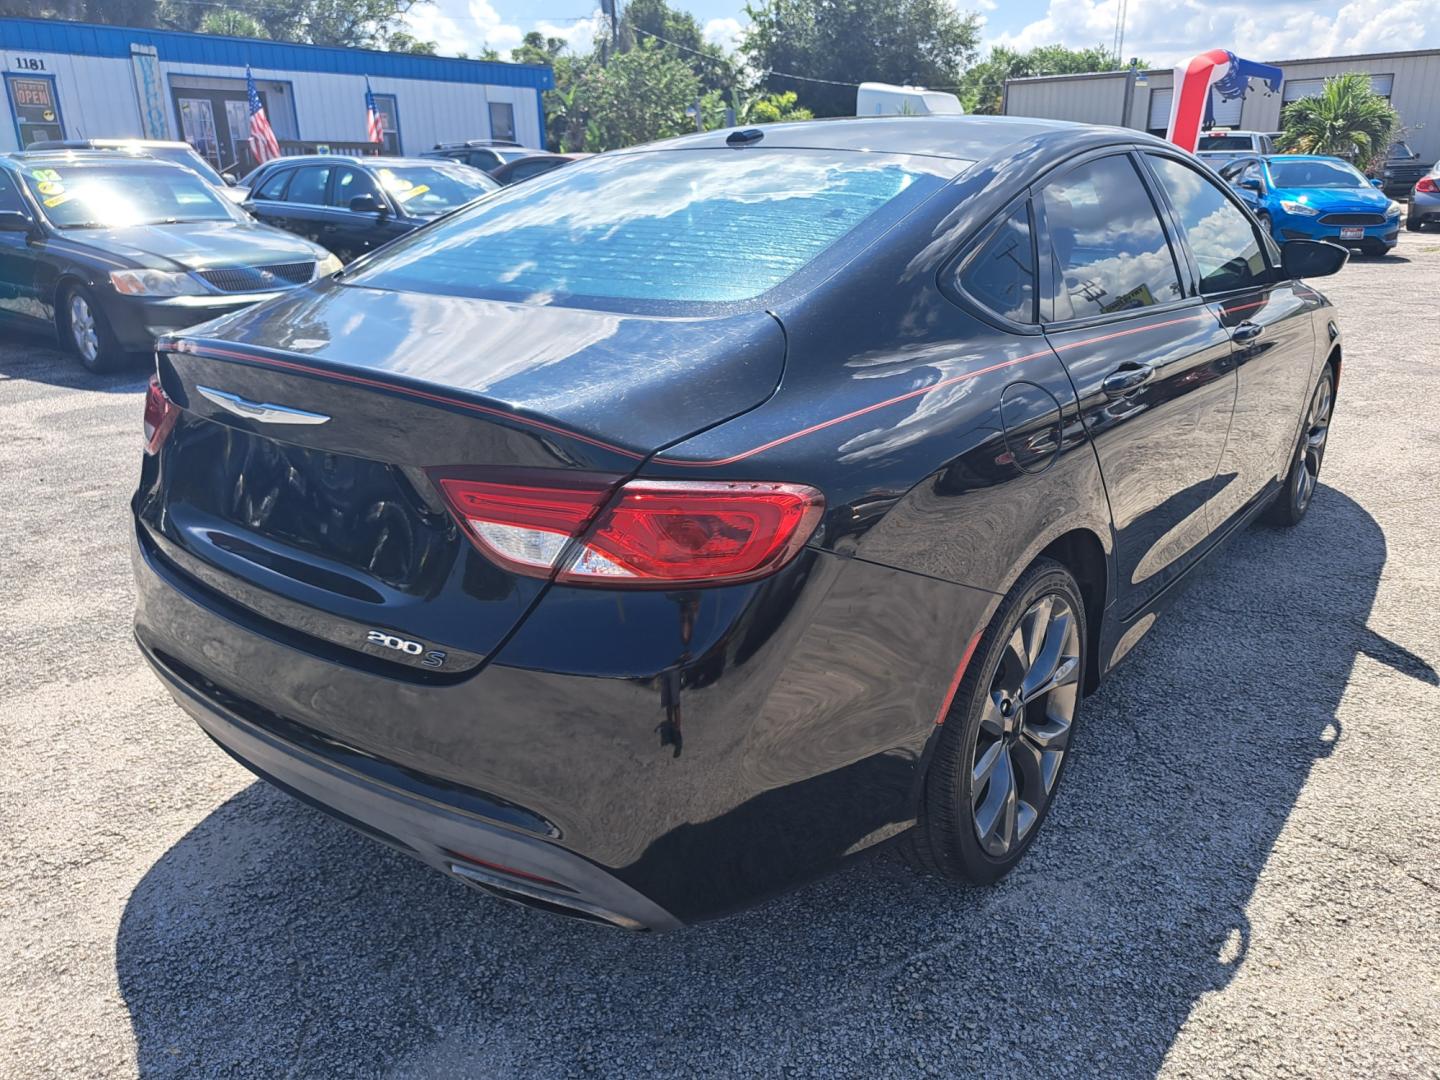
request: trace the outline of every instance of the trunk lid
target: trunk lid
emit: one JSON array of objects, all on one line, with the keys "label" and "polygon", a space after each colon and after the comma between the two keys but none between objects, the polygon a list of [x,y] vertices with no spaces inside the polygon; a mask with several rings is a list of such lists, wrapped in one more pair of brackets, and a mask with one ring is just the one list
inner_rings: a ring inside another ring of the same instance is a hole
[{"label": "trunk lid", "polygon": [[440,467],[496,476],[528,469],[573,470],[618,480],[632,474],[650,452],[759,404],[774,391],[784,363],[784,338],[777,322],[763,311],[708,318],[661,318],[327,286],[309,288],[161,343],[158,368],[166,394],[184,410],[139,498],[143,542],[241,619],[267,619],[267,633],[295,635],[295,644],[346,662],[364,655],[399,677],[442,681],[471,671],[502,643],[545,588],[545,581],[510,573],[482,556],[461,532],[425,470]]}]

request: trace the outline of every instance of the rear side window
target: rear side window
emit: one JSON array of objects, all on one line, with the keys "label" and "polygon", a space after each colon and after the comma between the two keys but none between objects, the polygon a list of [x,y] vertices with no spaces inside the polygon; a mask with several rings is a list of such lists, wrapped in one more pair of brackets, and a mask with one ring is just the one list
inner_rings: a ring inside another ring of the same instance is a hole
[{"label": "rear side window", "polygon": [[254,193],[253,197],[258,200],[280,200],[283,196],[284,190],[293,171],[289,169],[278,169],[267,179],[266,179]]},{"label": "rear side window", "polygon": [[1197,170],[1168,157],[1146,156],[1174,208],[1201,274],[1200,291],[1205,294],[1228,291],[1263,284],[1268,280],[1268,268],[1257,233],[1249,219],[1212,181]]},{"label": "rear side window", "polygon": [[605,301],[716,303],[744,301],[771,290],[868,222],[878,231],[969,163],[855,152],[753,148],[745,150],[657,151],[599,157],[503,190],[442,222],[399,241],[348,279],[356,285],[445,294],[521,299],[534,303]]},{"label": "rear side window", "polygon": [[1042,198],[1055,283],[1054,316],[1056,321],[1105,315],[1174,301],[1184,296],[1174,260],[1156,210],[1135,168],[1126,156],[1110,156],[1085,163],[1045,187]]},{"label": "rear side window", "polygon": [[960,288],[974,300],[996,314],[1015,322],[1026,323],[1035,322],[1035,274],[1031,243],[1028,201],[1013,212],[982,247],[962,265],[959,276]]},{"label": "rear side window", "polygon": [[325,201],[325,191],[331,169],[329,165],[303,167],[296,170],[286,195],[286,202],[316,205],[323,205]]}]

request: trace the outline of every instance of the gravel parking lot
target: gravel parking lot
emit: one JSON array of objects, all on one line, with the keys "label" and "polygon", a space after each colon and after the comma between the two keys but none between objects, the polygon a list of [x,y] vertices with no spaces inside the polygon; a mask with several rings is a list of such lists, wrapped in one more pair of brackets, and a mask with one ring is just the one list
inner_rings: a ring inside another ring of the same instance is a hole
[{"label": "gravel parking lot", "polygon": [[658,937],[635,937],[550,918],[479,897],[256,781],[206,740],[143,666],[132,641],[126,505],[139,461],[142,372],[97,381],[43,344],[6,337],[0,347],[0,882],[0,1075],[18,1077],[723,1075],[1440,1076],[1440,781],[1435,764],[1440,700],[1440,233],[1405,234],[1394,258],[1357,260],[1324,286],[1340,305],[1348,349],[1322,488],[1307,522],[1288,534],[1256,527],[1237,538],[1086,707],[1066,787],[1033,853],[1013,877],[989,890],[960,889],[913,873],[887,852],[733,919]]}]

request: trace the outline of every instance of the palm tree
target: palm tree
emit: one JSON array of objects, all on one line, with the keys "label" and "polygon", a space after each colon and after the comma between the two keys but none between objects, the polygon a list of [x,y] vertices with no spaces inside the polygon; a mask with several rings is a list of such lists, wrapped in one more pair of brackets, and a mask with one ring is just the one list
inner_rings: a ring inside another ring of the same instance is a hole
[{"label": "palm tree", "polygon": [[1363,169],[1385,154],[1399,127],[1399,115],[1386,99],[1372,90],[1369,74],[1348,73],[1326,79],[1321,94],[1295,101],[1284,108],[1282,115],[1282,146],[1286,151],[1337,156],[1348,159]]}]

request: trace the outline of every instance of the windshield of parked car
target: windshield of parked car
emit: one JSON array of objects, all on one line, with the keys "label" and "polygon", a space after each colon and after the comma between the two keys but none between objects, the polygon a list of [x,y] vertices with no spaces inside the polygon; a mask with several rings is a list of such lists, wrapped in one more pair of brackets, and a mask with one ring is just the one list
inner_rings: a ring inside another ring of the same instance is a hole
[{"label": "windshield of parked car", "polygon": [[1233,135],[1212,135],[1199,137],[1198,151],[1207,151],[1250,150],[1254,149],[1254,143],[1251,136]]},{"label": "windshield of parked car", "polygon": [[871,225],[880,229],[939,187],[969,162],[840,151],[747,148],[736,150],[659,151],[600,156],[513,186],[440,224],[396,242],[345,280],[358,285],[431,293],[585,305],[586,299],[627,309],[625,301],[734,302],[753,298],[779,285],[841,240]]},{"label": "windshield of parked car", "polygon": [[154,158],[171,161],[191,169],[216,186],[224,186],[225,182],[219,173],[203,158],[193,150],[185,148],[151,148],[142,148],[142,152]]},{"label": "windshield of parked car", "polygon": [[25,182],[50,222],[60,228],[106,228],[202,221],[242,220],[213,187],[191,171],[166,164],[128,164],[117,169],[98,164],[74,164],[60,161],[22,165]]},{"label": "windshield of parked car", "polygon": [[460,165],[436,163],[431,165],[377,166],[374,171],[377,178],[392,198],[398,202],[407,215],[422,217],[438,216],[497,189],[498,183],[482,172]]},{"label": "windshield of parked car", "polygon": [[1276,186],[1283,188],[1356,188],[1369,186],[1367,178],[1351,165],[1338,161],[1271,161],[1270,168]]}]

